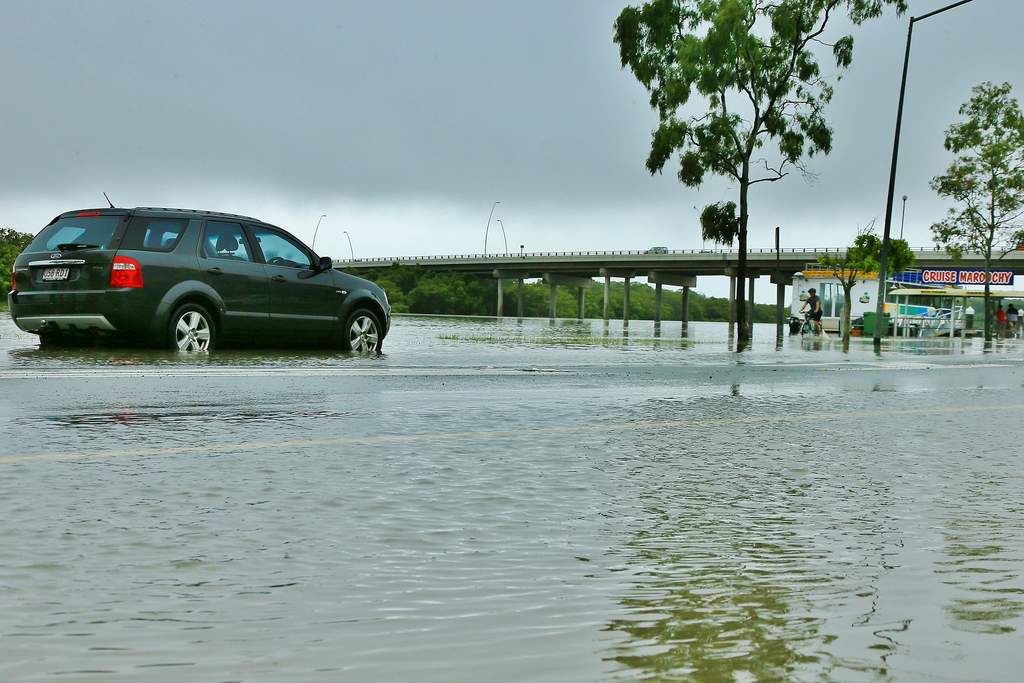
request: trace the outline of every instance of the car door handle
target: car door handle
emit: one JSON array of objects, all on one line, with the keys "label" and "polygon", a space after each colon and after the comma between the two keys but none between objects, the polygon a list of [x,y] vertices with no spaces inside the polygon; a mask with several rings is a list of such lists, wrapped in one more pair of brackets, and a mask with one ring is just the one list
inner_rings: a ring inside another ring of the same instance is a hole
[{"label": "car door handle", "polygon": [[214,267],[206,270],[208,273],[214,275],[221,275],[223,272],[221,268],[217,267]]},{"label": "car door handle", "polygon": [[272,281],[277,282],[285,282],[286,280],[285,276],[280,275],[276,275],[271,278]]}]

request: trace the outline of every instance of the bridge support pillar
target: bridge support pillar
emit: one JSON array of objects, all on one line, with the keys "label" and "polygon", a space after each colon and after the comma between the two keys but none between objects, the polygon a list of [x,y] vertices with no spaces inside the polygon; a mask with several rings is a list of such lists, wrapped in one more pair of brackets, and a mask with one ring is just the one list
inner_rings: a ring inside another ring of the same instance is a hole
[{"label": "bridge support pillar", "polygon": [[624,288],[623,311],[623,320],[624,326],[629,324],[629,312],[630,290],[631,277],[628,276],[624,278]]},{"label": "bridge support pillar", "polygon": [[728,313],[729,317],[728,321],[729,327],[729,334],[732,335],[736,319],[736,299],[737,277],[729,271],[730,285],[728,307]]},{"label": "bridge support pillar", "polygon": [[557,316],[557,286],[553,281],[550,285],[550,294],[549,317],[554,320]]},{"label": "bridge support pillar", "polygon": [[785,286],[792,283],[792,275],[785,275],[782,271],[777,271],[772,275],[771,279],[776,285],[776,337],[777,345],[781,344],[784,336],[785,304]]},{"label": "bridge support pillar", "polygon": [[609,319],[610,284],[611,280],[610,275],[606,274],[604,276],[603,301],[603,319],[606,323]]},{"label": "bridge support pillar", "polygon": [[577,293],[577,299],[578,297],[577,306],[578,310],[577,315],[578,320],[583,320],[585,316],[585,295],[586,289],[583,287],[579,287]]},{"label": "bridge support pillar", "polygon": [[753,333],[754,307],[754,293],[755,283],[757,278],[755,276],[748,279],[749,285],[747,305],[747,324],[751,338]]},{"label": "bridge support pillar", "polygon": [[497,281],[497,295],[496,316],[500,319],[503,315],[503,281],[500,277]]},{"label": "bridge support pillar", "polygon": [[689,297],[690,287],[684,286],[682,290],[681,327],[684,333],[688,329],[689,311]]},{"label": "bridge support pillar", "polygon": [[784,315],[784,303],[785,283],[784,285],[780,276],[776,283],[777,290],[776,294],[777,298],[776,305],[776,332],[777,342],[781,342],[783,337]]},{"label": "bridge support pillar", "polygon": [[656,325],[660,325],[661,319],[662,286],[660,282],[655,283],[654,322]]},{"label": "bridge support pillar", "polygon": [[522,318],[524,313],[524,278],[517,278],[517,317]]}]

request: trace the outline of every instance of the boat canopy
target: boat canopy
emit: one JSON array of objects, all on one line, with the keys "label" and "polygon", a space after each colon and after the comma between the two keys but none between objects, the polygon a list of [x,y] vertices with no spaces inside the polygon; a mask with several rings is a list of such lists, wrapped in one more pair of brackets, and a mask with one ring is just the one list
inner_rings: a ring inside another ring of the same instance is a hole
[{"label": "boat canopy", "polygon": [[[941,288],[894,288],[889,291],[889,295],[902,297],[913,296],[921,296],[966,298],[976,298],[984,296],[984,290],[971,290],[955,287],[943,287]],[[1024,290],[990,289],[991,298],[1016,299],[1024,299]]]}]

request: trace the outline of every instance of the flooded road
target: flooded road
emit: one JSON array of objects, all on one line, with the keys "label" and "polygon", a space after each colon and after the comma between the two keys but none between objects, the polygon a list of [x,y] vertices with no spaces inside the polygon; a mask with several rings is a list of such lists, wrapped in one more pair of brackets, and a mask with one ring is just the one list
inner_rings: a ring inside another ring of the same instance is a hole
[{"label": "flooded road", "polygon": [[226,352],[190,357],[133,350],[41,351],[3,315],[0,326],[0,681],[493,681],[704,680],[1013,680],[1024,665],[1024,346],[1012,339],[983,354],[980,342],[904,342],[876,357],[869,345],[790,339],[777,351],[772,325],[756,330],[754,348],[738,356],[727,351],[724,325],[692,323],[687,340],[669,323],[656,338],[651,323],[615,324],[400,316],[380,359],[326,353]]}]

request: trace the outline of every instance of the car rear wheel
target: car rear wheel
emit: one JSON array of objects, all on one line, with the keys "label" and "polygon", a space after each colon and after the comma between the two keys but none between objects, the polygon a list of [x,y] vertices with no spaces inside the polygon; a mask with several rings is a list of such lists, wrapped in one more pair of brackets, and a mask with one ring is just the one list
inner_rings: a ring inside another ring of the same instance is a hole
[{"label": "car rear wheel", "polygon": [[183,352],[204,352],[213,350],[216,340],[216,327],[212,316],[203,305],[192,303],[186,303],[177,309],[170,318],[168,332],[168,344],[171,349]]},{"label": "car rear wheel", "polygon": [[349,315],[343,328],[342,346],[344,351],[359,353],[375,353],[379,350],[381,341],[380,324],[376,316],[371,311],[364,309],[357,309]]}]

